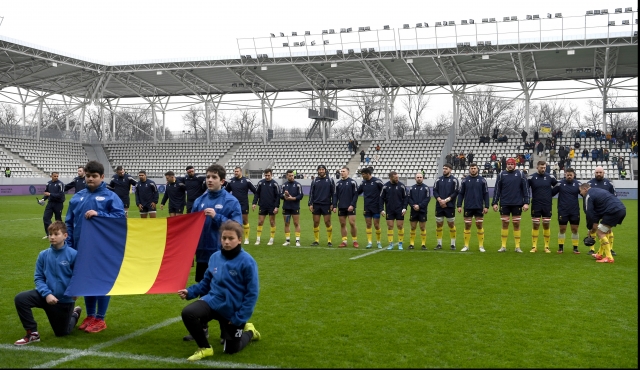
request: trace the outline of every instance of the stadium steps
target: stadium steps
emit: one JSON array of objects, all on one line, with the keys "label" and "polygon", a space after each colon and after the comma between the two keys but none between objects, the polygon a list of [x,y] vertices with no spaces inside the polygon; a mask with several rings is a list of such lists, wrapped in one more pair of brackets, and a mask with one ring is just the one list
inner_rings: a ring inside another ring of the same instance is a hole
[{"label": "stadium steps", "polygon": [[35,176],[40,176],[49,177],[49,174],[46,173],[33,164],[22,157],[19,154],[12,151],[4,145],[0,143],[0,146],[6,153],[11,155],[14,159],[27,169],[31,171]]},{"label": "stadium steps", "polygon": [[222,157],[218,160],[217,164],[221,165],[225,168],[230,159],[232,159],[236,153],[243,144],[244,143],[240,142],[238,143],[234,143],[232,147],[225,153],[223,157]]},{"label": "stadium steps", "polygon": [[83,144],[83,147],[88,157],[89,161],[94,160],[99,162],[103,164],[105,168],[105,178],[111,178],[113,175],[113,166],[110,162],[102,145],[100,144]]},{"label": "stadium steps", "polygon": [[360,151],[364,149],[365,153],[369,153],[369,148],[371,145],[372,141],[368,140],[370,141],[365,141],[359,142],[359,147],[356,154],[354,155],[346,165],[350,170],[350,175],[351,177],[355,176],[356,172],[360,165],[361,164],[360,159]]},{"label": "stadium steps", "polygon": [[[537,152],[535,150],[533,153],[533,165],[535,169],[536,167],[538,162],[541,161],[548,161],[547,156],[545,153],[539,156],[535,153]],[[528,167],[528,163],[527,165],[524,167]]]}]

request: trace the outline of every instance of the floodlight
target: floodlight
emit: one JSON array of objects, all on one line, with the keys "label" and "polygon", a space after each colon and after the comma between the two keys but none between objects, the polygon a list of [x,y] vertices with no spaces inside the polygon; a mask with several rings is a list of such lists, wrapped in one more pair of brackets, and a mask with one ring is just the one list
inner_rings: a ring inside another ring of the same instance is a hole
[{"label": "floodlight", "polygon": [[601,12],[601,14],[608,14],[608,9],[602,9]]},{"label": "floodlight", "polygon": [[625,12],[632,12],[632,8],[630,7],[626,7],[625,10]]},{"label": "floodlight", "polygon": [[[57,62],[52,62],[49,64],[53,67],[57,67],[58,66]],[[162,71],[157,71],[160,72]]]},{"label": "floodlight", "polygon": [[354,54],[354,49],[348,49],[348,54]]},{"label": "floodlight", "polygon": [[458,42],[457,45],[458,48],[460,48],[464,46],[465,45],[461,42]]},{"label": "floodlight", "polygon": [[591,73],[591,68],[585,68],[584,71],[586,73]]},{"label": "floodlight", "polygon": [[491,59],[489,57],[489,55],[485,55],[487,54],[483,55],[482,54],[482,59],[485,60]]},{"label": "floodlight", "polygon": [[297,32],[292,32],[292,36],[297,36]]},{"label": "floodlight", "polygon": [[484,41],[478,41],[477,44],[477,46],[484,46]]},{"label": "floodlight", "polygon": [[527,15],[526,18],[526,20],[532,20],[532,16],[531,15]]},{"label": "floodlight", "polygon": [[503,17],[503,21],[508,21],[511,19],[508,17]]},{"label": "floodlight", "polygon": [[491,23],[496,22],[495,18],[489,18],[489,22]]},{"label": "floodlight", "polygon": [[511,21],[517,21],[517,16],[511,16]]},{"label": "floodlight", "polygon": [[547,17],[548,19],[552,18],[552,14],[551,13],[547,13]]},{"label": "floodlight", "polygon": [[470,42],[464,42],[464,46],[469,47],[470,47]]},{"label": "floodlight", "polygon": [[571,69],[566,69],[566,73],[569,74],[570,74],[574,71]]},{"label": "floodlight", "polygon": [[601,11],[599,10],[593,10],[594,15],[600,15],[601,13]]},{"label": "floodlight", "polygon": [[311,35],[310,31],[305,31],[305,35]]},{"label": "floodlight", "polygon": [[577,68],[576,71],[578,73],[583,73],[584,69],[583,71],[583,68]]},{"label": "floodlight", "polygon": [[449,25],[455,25],[455,21],[449,21]]},{"label": "floodlight", "polygon": [[488,18],[482,18],[482,23],[488,23]]},{"label": "floodlight", "polygon": [[425,21],[424,25],[427,29],[429,26],[430,25],[426,22]]},{"label": "floodlight", "polygon": [[347,78],[346,80],[345,78],[345,82],[348,84],[352,83],[351,82],[351,80]]},{"label": "floodlight", "polygon": [[630,25],[629,20],[622,20],[622,24],[625,25],[629,25],[629,23]]},{"label": "floodlight", "polygon": [[348,29],[347,27],[347,32],[352,32],[352,28],[350,26]]},{"label": "floodlight", "polygon": [[162,75],[163,73],[163,71],[156,71],[157,76],[158,75]]},{"label": "floodlight", "polygon": [[373,48],[369,48],[369,52],[371,53],[375,52],[375,49]]},{"label": "floodlight", "polygon": [[239,83],[238,86],[239,87],[244,87],[244,84],[243,83]]},{"label": "floodlight", "polygon": [[312,42],[311,40],[311,45],[314,46],[316,45],[316,43],[314,39]]},{"label": "floodlight", "polygon": [[485,41],[485,45],[487,46],[491,46],[492,42],[490,41]]},{"label": "floodlight", "polygon": [[232,82],[231,87],[237,87],[237,83],[233,83]]},{"label": "floodlight", "polygon": [[328,45],[329,44],[329,40],[323,40],[324,45]]},{"label": "floodlight", "polygon": [[364,31],[364,27],[359,27],[358,32],[363,32]]},{"label": "floodlight", "polygon": [[441,26],[443,24],[440,22],[436,22],[435,25],[437,27]]},{"label": "floodlight", "polygon": [[615,13],[622,13],[622,8],[615,8]]},{"label": "floodlight", "polygon": [[347,32],[346,29],[347,28],[341,28],[340,31],[340,33],[344,33]]},{"label": "floodlight", "polygon": [[593,15],[594,14],[592,10],[588,10],[586,11],[586,15],[590,16],[588,15]]},{"label": "floodlight", "polygon": [[344,81],[342,79],[338,79],[337,82],[337,84],[343,84]]},{"label": "floodlight", "polygon": [[343,55],[343,51],[342,50],[338,50],[336,51],[338,55]]},{"label": "floodlight", "polygon": [[562,18],[562,13],[555,13],[555,18]]},{"label": "floodlight", "polygon": [[443,26],[447,26],[448,24],[448,22],[447,21],[443,21],[442,25],[443,23]]},{"label": "floodlight", "polygon": [[329,80],[328,81],[329,84],[334,84],[334,80],[331,79]]},{"label": "floodlight", "polygon": [[390,30],[390,26],[388,25],[384,25],[383,28],[385,30]]},{"label": "floodlight", "polygon": [[283,32],[280,32],[280,36],[283,37],[285,36]]},{"label": "floodlight", "polygon": [[422,28],[422,23],[416,23],[416,28]]},{"label": "floodlight", "polygon": [[366,54],[367,52],[367,48],[362,48],[361,51],[362,54]]},{"label": "floodlight", "polygon": [[294,47],[296,47],[300,46],[300,42],[294,42]]},{"label": "floodlight", "polygon": [[263,70],[263,71],[268,69],[268,67],[266,66],[261,66],[261,70]]},{"label": "floodlight", "polygon": [[403,24],[403,29],[409,29],[410,28],[409,24]]},{"label": "floodlight", "polygon": [[474,24],[474,19],[469,19],[468,23],[470,24]]},{"label": "floodlight", "polygon": [[270,33],[270,34],[272,38],[275,37],[276,37],[274,33]]},{"label": "floodlight", "polygon": [[413,59],[406,59],[406,63],[409,64],[413,64]]},{"label": "floodlight", "polygon": [[535,14],[537,15],[533,15],[533,19],[535,20],[540,18],[539,15]]},{"label": "floodlight", "polygon": [[468,24],[467,20],[461,20],[461,24],[464,25]]},{"label": "floodlight", "polygon": [[305,46],[305,41],[301,41],[300,44],[300,46]]},{"label": "floodlight", "polygon": [[247,59],[251,59],[252,58],[251,55],[246,55],[246,56]]},{"label": "floodlight", "polygon": [[334,34],[335,32],[335,30],[333,29],[329,29],[329,34]]},{"label": "floodlight", "polygon": [[570,49],[568,50],[567,51],[567,55],[573,55],[575,54],[575,50],[574,49]]},{"label": "floodlight", "polygon": [[326,30],[322,30],[322,34],[328,34],[328,31]]},{"label": "floodlight", "polygon": [[365,26],[365,31],[370,31],[370,26]]},{"label": "floodlight", "polygon": [[610,26],[615,26],[615,21],[609,21],[608,24]]},{"label": "floodlight", "polygon": [[283,47],[289,47],[289,44],[287,43],[283,43]]},{"label": "floodlight", "polygon": [[[338,66],[338,64],[336,63],[331,63],[331,68],[334,68]],[[342,52],[341,50],[340,53]]]}]

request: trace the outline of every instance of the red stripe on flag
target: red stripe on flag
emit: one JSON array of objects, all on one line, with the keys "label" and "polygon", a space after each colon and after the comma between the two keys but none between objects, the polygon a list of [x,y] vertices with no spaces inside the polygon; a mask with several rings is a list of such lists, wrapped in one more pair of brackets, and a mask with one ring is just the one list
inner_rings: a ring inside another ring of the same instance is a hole
[{"label": "red stripe on flag", "polygon": [[192,263],[204,224],[205,218],[204,212],[199,212],[167,218],[167,231],[165,249],[161,266],[156,279],[153,285],[146,294],[174,293],[181,289],[185,289]]}]

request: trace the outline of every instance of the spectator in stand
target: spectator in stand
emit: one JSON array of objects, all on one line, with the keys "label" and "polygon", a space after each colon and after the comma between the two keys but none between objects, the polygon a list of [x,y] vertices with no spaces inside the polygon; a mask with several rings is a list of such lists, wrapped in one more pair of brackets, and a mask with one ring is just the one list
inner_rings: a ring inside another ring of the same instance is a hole
[{"label": "spectator in stand", "polygon": [[460,157],[458,156],[454,156],[453,159],[453,164],[454,170],[459,170],[460,168]]},{"label": "spectator in stand", "polygon": [[360,152],[361,162],[364,162],[365,160],[365,154],[366,154],[364,150],[361,150]]},{"label": "spectator in stand", "polygon": [[525,159],[528,163],[529,161],[529,168],[533,168],[533,160],[531,155],[528,151],[525,155]]},{"label": "spectator in stand", "polygon": [[491,153],[490,159],[491,161],[495,161],[497,160],[497,156],[495,152],[495,151]]},{"label": "spectator in stand", "polygon": [[370,162],[370,158],[368,154],[364,159],[365,164],[367,164],[367,166]]},{"label": "spectator in stand", "polygon": [[602,162],[604,157],[604,151],[602,145],[598,150],[598,161]]},{"label": "spectator in stand", "polygon": [[550,138],[548,138],[545,140],[544,149],[546,149],[547,150],[551,148],[552,144],[552,142]]},{"label": "spectator in stand", "polygon": [[523,143],[524,142],[526,142],[526,139],[528,135],[528,133],[523,129],[521,133]]},{"label": "spectator in stand", "polygon": [[537,145],[537,154],[538,156],[542,155],[542,154],[544,151],[544,146],[540,140]]},{"label": "spectator in stand", "polygon": [[499,131],[498,127],[493,129],[492,138],[494,141],[498,139]]},{"label": "spectator in stand", "polygon": [[460,152],[459,159],[460,169],[464,171],[466,168],[466,158],[463,152]]},{"label": "spectator in stand", "polygon": [[502,156],[500,162],[500,168],[501,170],[506,169],[506,157],[504,156]]},{"label": "spectator in stand", "polygon": [[594,147],[591,151],[592,162],[596,162],[597,164],[598,158],[598,150]]},{"label": "spectator in stand", "polygon": [[379,144],[376,144],[375,150],[378,152],[382,149],[381,148]]},{"label": "spectator in stand", "polygon": [[467,161],[470,163],[472,163],[475,156],[474,155],[472,151],[470,151],[467,156]]},{"label": "spectator in stand", "polygon": [[499,137],[497,141],[500,142],[504,143],[508,142],[508,138],[507,135],[503,135]]},{"label": "spectator in stand", "polygon": [[350,153],[353,149],[353,141],[351,138],[348,143],[348,149]]},{"label": "spectator in stand", "polygon": [[625,169],[623,158],[624,157],[619,157],[617,162],[616,165],[620,176],[621,171]]},{"label": "spectator in stand", "polygon": [[534,133],[534,142],[540,141],[539,140],[539,134],[537,130]]},{"label": "spectator in stand", "polygon": [[563,159],[561,159],[558,163],[559,170],[564,170],[565,166],[565,160]]},{"label": "spectator in stand", "polygon": [[579,149],[581,146],[581,144],[579,140],[575,140],[577,141],[574,144],[574,148]]},{"label": "spectator in stand", "polygon": [[612,137],[612,134],[609,132],[608,131],[605,135],[605,139],[608,141],[610,141]]},{"label": "spectator in stand", "polygon": [[[553,148],[549,150],[549,158],[552,159],[555,157],[556,153],[556,149],[554,148]],[[533,159],[533,154],[532,157]]]},{"label": "spectator in stand", "polygon": [[593,134],[590,129],[587,129],[586,132],[586,138],[592,138],[593,136]]},{"label": "spectator in stand", "polygon": [[609,158],[610,154],[608,149],[604,149],[603,154],[603,162],[607,163],[609,162]]},{"label": "spectator in stand", "polygon": [[572,146],[569,152],[568,156],[570,160],[573,160],[575,156],[575,150]]},{"label": "spectator in stand", "polygon": [[586,138],[586,133],[584,129],[581,129],[579,133],[579,138]]},{"label": "spectator in stand", "polygon": [[587,149],[585,147],[582,152],[581,158],[584,159],[589,157],[589,153]]}]

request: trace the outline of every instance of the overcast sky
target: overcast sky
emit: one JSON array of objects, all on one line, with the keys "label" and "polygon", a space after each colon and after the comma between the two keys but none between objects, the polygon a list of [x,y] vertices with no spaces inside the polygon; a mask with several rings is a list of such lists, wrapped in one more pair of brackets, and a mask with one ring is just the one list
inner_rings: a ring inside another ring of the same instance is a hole
[{"label": "overcast sky", "polygon": [[[111,63],[155,59],[225,56],[238,58],[237,38],[266,37],[272,32],[289,34],[293,31],[318,33],[323,29],[368,26],[375,30],[387,24],[394,28],[401,28],[403,23],[430,22],[455,20],[458,25],[461,19],[475,19],[477,23],[483,18],[494,17],[500,21],[502,17],[515,15],[522,20],[528,14],[562,13],[566,16],[580,16],[593,9],[608,9],[612,14],[616,7],[637,9],[637,2],[599,1],[588,0],[572,1],[545,0],[531,1],[426,1],[399,0],[389,1],[351,1],[341,0],[303,1],[270,0],[214,1],[119,0],[101,1],[55,1],[33,0],[29,1],[3,0],[0,7],[0,16],[5,16],[0,29],[2,35],[63,52]],[[305,111],[298,114],[304,117]]]}]

